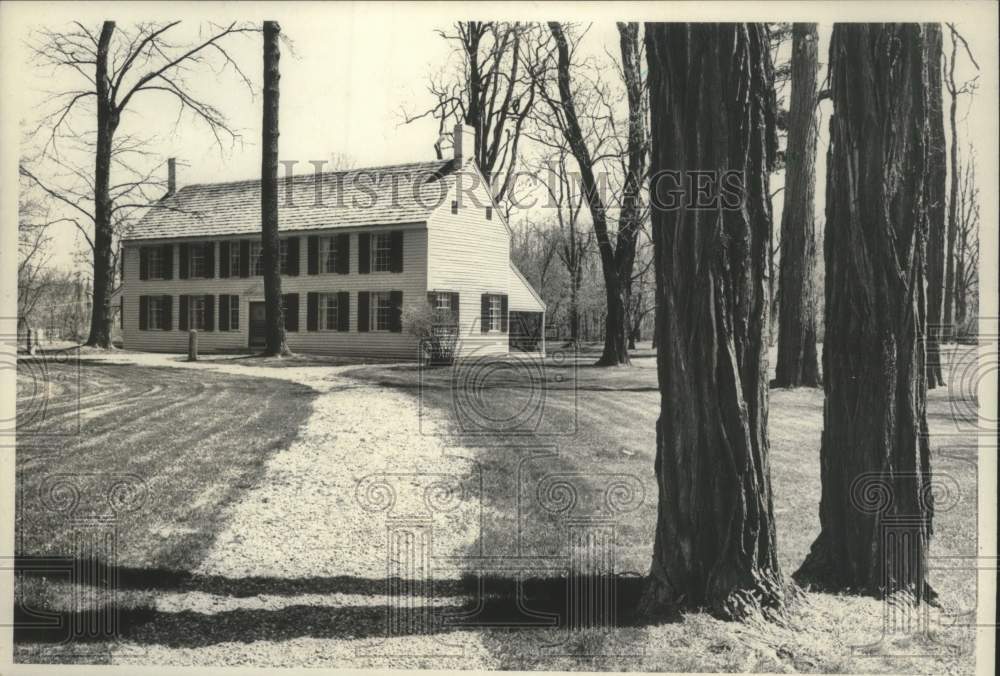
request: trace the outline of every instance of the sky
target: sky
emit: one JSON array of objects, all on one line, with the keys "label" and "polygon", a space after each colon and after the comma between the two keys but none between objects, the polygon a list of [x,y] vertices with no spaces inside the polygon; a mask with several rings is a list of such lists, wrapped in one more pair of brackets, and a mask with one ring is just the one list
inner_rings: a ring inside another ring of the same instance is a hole
[{"label": "sky", "polygon": [[[282,160],[296,160],[298,173],[311,171],[309,160],[329,160],[333,154],[345,156],[359,167],[433,159],[438,123],[430,118],[403,125],[404,112],[423,112],[434,102],[427,91],[428,77],[447,65],[452,46],[437,34],[452,17],[441,9],[428,13],[401,11],[399,6],[345,4],[302,7],[302,11],[286,12],[279,18],[286,41],[281,47],[280,152]],[[142,94],[122,123],[121,131],[153,138],[147,148],[159,162],[168,157],[178,158],[178,185],[257,178],[260,170],[261,52],[259,34],[230,39],[227,49],[254,84],[254,95],[233,71],[191,77],[196,92],[218,107],[241,134],[241,141],[219,148],[205,125],[185,114],[178,123],[176,102],[162,94]],[[48,91],[67,87],[71,80],[27,64],[17,75],[23,80],[22,120],[31,123]],[[618,53],[618,34],[612,21],[597,21],[589,30],[580,49],[606,59],[604,52]],[[64,226],[54,241],[52,263],[64,268],[72,265],[72,252],[84,245],[72,226]],[[829,102],[823,104],[817,165],[817,213],[822,217]],[[971,24],[959,27],[975,51],[996,48],[994,29]],[[205,25],[194,18],[184,22],[177,32],[178,41],[194,40]],[[995,119],[995,111],[984,107],[979,96],[966,111],[973,122]],[[820,24],[821,79],[825,76],[830,24]],[[971,76],[972,67],[963,59],[959,65],[959,80]],[[775,200],[775,228],[780,221],[781,193]],[[996,73],[982,75],[982,81],[996,82]],[[781,176],[776,176],[771,189],[782,186]]]}]

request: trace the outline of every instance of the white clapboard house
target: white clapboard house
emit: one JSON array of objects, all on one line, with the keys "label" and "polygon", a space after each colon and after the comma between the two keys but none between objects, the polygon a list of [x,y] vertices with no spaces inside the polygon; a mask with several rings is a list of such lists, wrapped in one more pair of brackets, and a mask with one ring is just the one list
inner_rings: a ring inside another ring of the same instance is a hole
[{"label": "white clapboard house", "polygon": [[[453,159],[337,172],[303,174],[278,181],[283,304],[288,345],[295,352],[400,359],[417,359],[419,342],[403,325],[403,308],[416,303],[448,309],[459,324],[459,354],[505,354],[514,348],[544,352],[544,302],[510,261],[511,230],[471,159],[472,136],[467,127],[455,131]],[[123,241],[123,280],[119,293],[124,348],[179,353],[187,348],[189,330],[197,330],[200,351],[255,351],[264,344],[264,291],[260,250],[260,184],[258,180],[186,186],[175,190],[172,162],[168,192]]]}]

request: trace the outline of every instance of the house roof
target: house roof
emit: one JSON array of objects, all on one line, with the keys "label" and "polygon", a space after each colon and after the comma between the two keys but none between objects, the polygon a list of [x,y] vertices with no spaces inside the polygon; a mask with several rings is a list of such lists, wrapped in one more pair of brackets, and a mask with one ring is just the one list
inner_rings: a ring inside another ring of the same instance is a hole
[{"label": "house roof", "polygon": [[[426,221],[432,212],[445,201],[453,184],[458,162],[443,160],[292,176],[289,200],[289,179],[279,177],[279,231],[295,231],[371,225],[394,225]],[[140,221],[124,239],[133,240],[226,235],[255,234],[261,231],[261,180],[243,181],[185,186],[152,206]]]}]

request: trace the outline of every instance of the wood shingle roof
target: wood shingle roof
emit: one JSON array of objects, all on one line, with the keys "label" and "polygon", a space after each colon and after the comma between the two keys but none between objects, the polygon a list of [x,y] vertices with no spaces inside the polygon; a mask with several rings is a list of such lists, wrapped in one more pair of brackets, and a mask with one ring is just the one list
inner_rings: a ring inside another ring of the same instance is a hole
[{"label": "wood shingle roof", "polygon": [[[434,210],[443,204],[455,182],[458,165],[453,159],[323,173],[295,175],[289,180],[279,176],[279,231],[293,231],[374,225],[393,225],[426,221]],[[257,234],[261,231],[260,212],[261,184],[259,180],[185,186],[152,206],[124,240],[136,240],[229,235]]]}]

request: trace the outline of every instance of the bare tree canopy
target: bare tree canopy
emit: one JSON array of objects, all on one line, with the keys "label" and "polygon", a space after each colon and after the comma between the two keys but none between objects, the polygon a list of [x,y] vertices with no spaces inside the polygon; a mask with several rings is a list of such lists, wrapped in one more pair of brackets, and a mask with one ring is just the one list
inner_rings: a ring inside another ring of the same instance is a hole
[{"label": "bare tree canopy", "polygon": [[[115,280],[115,240],[131,211],[150,207],[153,197],[150,190],[159,184],[152,177],[157,168],[144,167],[144,139],[118,132],[125,113],[137,100],[157,96],[170,100],[178,107],[178,119],[186,112],[206,124],[220,146],[225,137],[234,142],[239,136],[219,109],[193,94],[188,77],[195,68],[217,72],[234,71],[249,88],[251,82],[225,49],[229,37],[259,30],[245,24],[212,25],[193,42],[173,40],[180,22],[142,23],[121,30],[113,21],[104,21],[99,29],[75,22],[65,30],[40,29],[28,46],[34,61],[41,69],[72,75],[73,87],[52,93],[43,105],[44,113],[35,132],[46,138],[37,156],[22,165],[21,172],[66,209],[93,252],[92,313],[88,346],[110,347],[111,306],[110,295]],[[77,164],[62,151],[67,142],[92,162],[90,168]],[[68,177],[68,181],[47,178],[35,165],[50,166],[45,174]],[[112,173],[122,177],[112,184]]]}]

